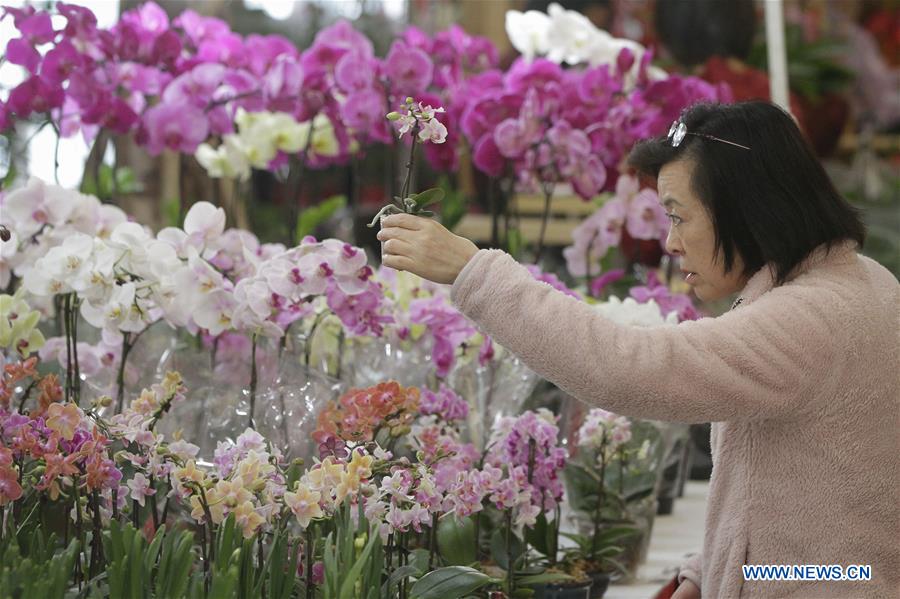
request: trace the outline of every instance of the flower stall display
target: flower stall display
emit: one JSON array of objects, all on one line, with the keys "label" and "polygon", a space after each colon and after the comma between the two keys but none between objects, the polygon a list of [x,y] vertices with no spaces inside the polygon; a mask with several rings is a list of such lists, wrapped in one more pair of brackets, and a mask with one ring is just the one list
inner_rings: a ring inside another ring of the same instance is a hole
[{"label": "flower stall display", "polygon": [[[628,326],[670,325],[699,316],[690,299],[669,289],[664,274],[632,267],[658,265],[667,222],[655,194],[619,168],[634,141],[663,131],[683,107],[700,99],[727,99],[729,90],[658,71],[643,47],[599,32],[575,14],[552,4],[548,14],[509,12],[507,29],[523,56],[502,71],[494,45],[455,26],[432,35],[410,26],[379,57],[368,39],[344,19],[318,32],[309,48],[300,49],[280,36],[238,35],[222,20],[187,11],[172,19],[152,1],[125,12],[114,26],[102,29],[89,9],[60,2],[47,11],[31,6],[1,9],[16,31],[4,58],[26,74],[22,83],[0,93],[0,133],[21,133],[26,123],[85,138],[97,159],[114,137],[126,137],[153,156],[166,152],[198,163],[209,178],[232,180],[251,203],[255,170],[273,174],[283,192],[287,232],[278,242],[230,224],[224,208],[204,198],[178,197],[178,215],[157,232],[117,207],[117,173],[106,189],[96,160],[78,192],[34,178],[5,181],[0,196],[0,509],[0,589],[13,596],[407,598],[498,593],[512,598],[584,582],[585,577],[623,567],[622,547],[659,462],[653,426],[592,410],[572,437],[548,409],[524,410],[538,383],[538,375],[483,333],[451,304],[449,288],[377,265],[361,242],[309,234],[318,216],[300,213],[300,199],[312,178],[331,166],[353,169],[369,152],[387,155],[386,205],[374,218],[397,212],[426,216],[448,194],[445,185],[415,192],[429,170],[455,173],[470,162],[504,194],[538,190],[545,199],[545,219],[529,271],[537,279]],[[554,195],[568,189],[590,202],[609,191],[563,252],[574,289],[541,263],[546,215]],[[641,275],[624,300],[608,293],[634,281],[609,267],[613,247],[621,248],[629,275]],[[572,484],[573,467],[592,484]]]}]

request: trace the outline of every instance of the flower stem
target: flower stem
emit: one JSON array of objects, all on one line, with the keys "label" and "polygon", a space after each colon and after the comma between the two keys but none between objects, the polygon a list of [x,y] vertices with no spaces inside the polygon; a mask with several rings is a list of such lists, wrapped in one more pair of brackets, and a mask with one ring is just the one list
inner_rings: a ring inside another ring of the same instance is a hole
[{"label": "flower stem", "polygon": [[76,515],[76,536],[79,542],[79,549],[76,561],[76,577],[80,591],[84,572],[82,558],[85,548],[85,540],[83,536],[83,530],[81,509],[78,488],[78,481],[76,477],[73,481],[73,490],[74,504]]},{"label": "flower stem", "polygon": [[91,506],[93,518],[93,530],[91,546],[91,557],[89,573],[91,579],[99,569],[104,560],[101,530],[102,526],[99,510],[99,497],[98,493],[95,489],[92,494],[91,502]]},{"label": "flower stem", "polygon": [[312,579],[312,574],[314,555],[314,547],[313,528],[311,524],[306,530],[306,566],[305,570],[306,578],[306,599],[314,599],[314,587]]},{"label": "flower stem", "polygon": [[72,356],[73,358],[72,339],[72,332],[70,326],[69,316],[71,301],[71,294],[66,294],[63,300],[63,304],[62,315],[63,319],[66,343],[66,371],[65,394],[66,403],[72,400],[73,375]]},{"label": "flower stem", "polygon": [[599,228],[592,237],[587,247],[585,256],[586,276],[586,288],[588,297],[593,297],[591,286],[591,263],[590,265],[591,250],[594,242],[599,234]]},{"label": "flower stem", "polygon": [[326,312],[322,312],[317,315],[312,324],[308,335],[305,340],[304,353],[305,366],[309,369],[311,357],[313,337],[323,319],[327,314]]},{"label": "flower stem", "polygon": [[594,527],[591,545],[591,556],[593,559],[598,551],[597,545],[600,529],[601,513],[605,488],[605,480],[606,458],[605,452],[606,448],[606,432],[604,429],[600,447],[600,469],[597,496],[597,502],[593,520]]},{"label": "flower stem", "polygon": [[340,379],[342,373],[342,369],[343,355],[345,347],[345,332],[342,326],[338,336],[337,366],[336,367],[335,379]]},{"label": "flower stem", "polygon": [[475,551],[474,553],[476,561],[480,561],[480,520],[479,513],[475,512],[473,515],[474,521],[474,535]]},{"label": "flower stem", "polygon": [[542,217],[541,225],[535,259],[535,264],[539,265],[543,250],[544,244],[544,240],[549,216],[550,204],[554,188],[554,185],[545,183],[542,187],[544,195],[544,209]]},{"label": "flower stem", "polygon": [[413,127],[411,133],[412,138],[411,143],[409,158],[406,166],[407,170],[406,177],[401,192],[401,201],[407,199],[412,177],[412,173],[414,169],[415,157],[415,152],[418,138],[417,134],[420,127],[418,121]]},{"label": "flower stem", "polygon": [[288,177],[288,203],[289,211],[288,224],[289,230],[288,235],[289,247],[295,247],[299,241],[297,238],[297,223],[299,216],[299,197],[308,155],[315,129],[313,124],[318,113],[310,118],[310,128],[305,146],[298,157],[293,160]]},{"label": "flower stem", "polygon": [[505,513],[506,527],[506,542],[507,564],[507,585],[506,593],[511,596],[511,595],[514,590],[514,568],[511,543],[512,543],[512,510],[508,509]]},{"label": "flower stem", "polygon": [[432,517],[432,524],[430,538],[430,550],[428,567],[429,571],[433,569],[437,546],[437,529],[439,524],[438,519],[438,515],[436,512]]},{"label": "flower stem", "polygon": [[132,346],[130,333],[126,332],[123,335],[123,340],[120,361],[117,376],[117,396],[116,413],[120,413],[123,411],[124,397],[124,376],[126,361],[131,350]]},{"label": "flower stem", "polygon": [[257,365],[256,361],[257,347],[257,337],[255,334],[252,336],[251,355],[250,395],[250,400],[248,422],[248,427],[255,429],[254,418],[255,405],[256,401],[257,383]]}]

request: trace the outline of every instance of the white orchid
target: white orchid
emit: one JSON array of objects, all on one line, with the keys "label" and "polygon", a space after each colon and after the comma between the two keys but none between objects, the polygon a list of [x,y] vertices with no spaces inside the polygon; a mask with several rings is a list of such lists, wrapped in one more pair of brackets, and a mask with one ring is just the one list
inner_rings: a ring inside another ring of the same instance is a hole
[{"label": "white orchid", "polygon": [[232,315],[232,324],[234,328],[255,335],[277,338],[284,336],[284,330],[270,319],[278,308],[273,302],[273,298],[278,296],[273,294],[265,279],[261,277],[254,277],[240,280],[235,287],[234,294],[235,304]]},{"label": "white orchid", "polygon": [[327,115],[319,114],[311,121],[298,122],[290,113],[261,111],[252,113],[239,108],[234,118],[238,133],[224,135],[218,148],[206,143],[199,145],[194,156],[212,178],[237,178],[244,181],[249,177],[251,167],[263,170],[268,169],[278,153],[295,154],[308,149],[308,153],[328,157],[340,154],[340,144],[335,134],[333,125]]},{"label": "white orchid", "polygon": [[76,232],[65,240],[62,245],[51,248],[46,255],[36,261],[33,268],[29,269],[24,278],[23,284],[30,293],[39,296],[50,296],[63,293],[69,293],[78,288],[88,288],[91,275],[91,258],[94,248],[94,237]]},{"label": "white orchid", "polygon": [[228,178],[246,181],[251,174],[250,163],[247,152],[238,136],[233,134],[227,134],[223,137],[223,141],[216,149],[206,143],[201,144],[195,152],[195,156],[199,163],[206,169],[209,176],[213,178]]},{"label": "white orchid", "polygon": [[3,205],[3,222],[19,234],[22,239],[32,236],[46,226],[57,226],[65,222],[76,206],[71,197],[78,192],[68,191],[56,186],[51,186],[36,178],[30,178],[26,185],[11,192],[5,197]]},{"label": "white orchid", "polygon": [[111,232],[108,245],[118,253],[116,264],[116,269],[144,278],[151,277],[151,265],[152,256],[149,251],[149,246],[153,242],[153,238],[143,226],[133,222],[125,222],[120,224]]},{"label": "white orchid", "polygon": [[192,244],[199,249],[203,249],[219,238],[224,233],[226,222],[226,214],[222,208],[218,208],[209,202],[202,201],[194,204],[190,209],[184,219],[184,231]]},{"label": "white orchid", "polygon": [[274,144],[278,150],[287,153],[296,153],[305,148],[308,142],[309,128],[305,123],[299,123],[289,114],[281,112],[271,114],[271,124],[274,134]]},{"label": "white orchid", "polygon": [[533,10],[523,12],[512,10],[506,12],[505,23],[505,28],[513,47],[523,55],[528,61],[537,56],[541,56],[547,54],[549,48],[547,34],[550,27],[550,19],[547,14]]},{"label": "white orchid", "polygon": [[86,301],[81,304],[81,313],[85,320],[94,327],[112,332],[141,332],[150,322],[150,315],[138,305],[138,299],[136,295],[136,287],[134,283],[130,282],[115,286],[104,302],[95,304],[90,301]]},{"label": "white orchid", "polygon": [[641,327],[652,327],[664,325],[673,325],[678,323],[677,312],[671,312],[664,318],[657,303],[653,300],[643,303],[639,303],[631,297],[627,298],[623,301],[615,296],[610,296],[608,301],[596,305],[595,308],[605,317],[619,324]]},{"label": "white orchid", "polygon": [[360,269],[366,267],[368,262],[367,257],[364,251],[340,240],[334,239],[326,239],[321,242],[319,253],[324,256],[333,267],[336,277],[356,277],[359,273]]},{"label": "white orchid", "polygon": [[[340,152],[340,145],[336,136],[333,125],[329,118],[325,115],[320,113],[316,115],[311,124],[312,130],[312,138],[310,142],[310,152],[315,155],[327,157],[337,156]],[[303,126],[310,126],[309,122],[305,122]]]},{"label": "white orchid", "polygon": [[[546,14],[536,11],[507,11],[505,24],[507,33],[513,46],[527,60],[542,56],[558,64],[565,63],[571,65],[585,64],[590,66],[615,65],[621,51],[626,49],[632,52],[635,60],[625,79],[626,87],[634,85],[641,60],[646,50],[640,43],[624,38],[617,38],[598,28],[584,15],[576,11],[565,9],[557,3],[551,3]],[[666,78],[666,73],[659,68],[648,67],[648,76],[653,79]]]},{"label": "white orchid", "polygon": [[553,3],[548,7],[549,21],[549,26],[546,33],[548,46],[547,59],[557,63],[565,62],[571,65],[580,64],[588,61],[589,56],[588,52],[598,37],[609,36],[609,34],[600,30],[584,15],[576,11],[563,9],[559,4]]},{"label": "white orchid", "polygon": [[203,295],[195,306],[192,314],[193,320],[197,325],[207,330],[209,334],[214,336],[232,328],[232,316],[236,303],[232,293],[223,289],[217,289]]}]

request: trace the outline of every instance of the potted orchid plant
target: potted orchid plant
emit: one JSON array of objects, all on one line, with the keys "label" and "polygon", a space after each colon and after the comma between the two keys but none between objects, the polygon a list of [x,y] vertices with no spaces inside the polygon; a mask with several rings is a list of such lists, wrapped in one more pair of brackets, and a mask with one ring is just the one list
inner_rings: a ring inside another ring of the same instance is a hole
[{"label": "potted orchid plant", "polygon": [[406,173],[400,196],[394,196],[393,202],[382,207],[368,226],[373,227],[384,216],[396,213],[404,213],[422,216],[433,216],[434,213],[426,208],[442,200],[445,192],[439,188],[432,188],[410,195],[410,187],[415,166],[416,148],[419,142],[423,143],[441,144],[445,143],[448,133],[446,126],[437,118],[437,114],[446,112],[443,107],[434,108],[416,101],[411,97],[407,97],[403,109],[405,113],[394,111],[387,114],[386,118],[398,128],[398,137],[402,139],[403,135],[409,131],[411,137],[409,158],[406,164]]},{"label": "potted orchid plant", "polygon": [[[576,445],[578,452],[568,464],[567,475],[571,486],[584,489],[572,507],[590,524],[580,533],[562,533],[576,546],[566,551],[566,558],[577,563],[594,581],[594,597],[601,597],[609,581],[610,573],[623,568],[615,559],[624,551],[616,542],[635,536],[638,530],[628,522],[623,486],[625,467],[629,452],[628,443],[632,437],[632,425],[628,419],[599,408],[589,410],[576,434]],[[617,478],[618,490],[613,489],[611,482]]]}]

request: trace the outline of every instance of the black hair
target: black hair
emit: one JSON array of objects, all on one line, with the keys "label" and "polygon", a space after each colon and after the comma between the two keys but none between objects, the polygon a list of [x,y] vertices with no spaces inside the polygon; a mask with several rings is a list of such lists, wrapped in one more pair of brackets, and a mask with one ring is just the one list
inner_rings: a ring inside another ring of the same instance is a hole
[{"label": "black hair", "polygon": [[687,67],[701,64],[714,55],[735,57],[744,60],[749,54],[753,43],[756,27],[756,14],[753,0],[657,0],[655,12],[655,27],[660,40],[678,62]]},{"label": "black hair", "polygon": [[[680,117],[688,133],[677,148],[665,137],[646,140],[636,144],[627,162],[640,173],[655,178],[664,164],[688,158],[693,164],[691,188],[703,204],[711,218],[716,235],[716,251],[723,251],[726,273],[732,269],[736,253],[745,262],[744,274],[749,276],[767,264],[774,264],[776,283],[783,283],[794,268],[816,247],[854,239],[861,247],[866,236],[860,212],[839,194],[791,116],[775,105],[763,100],[730,104],[697,104],[685,110]],[[748,150],[694,134],[708,135],[746,146]]]}]

